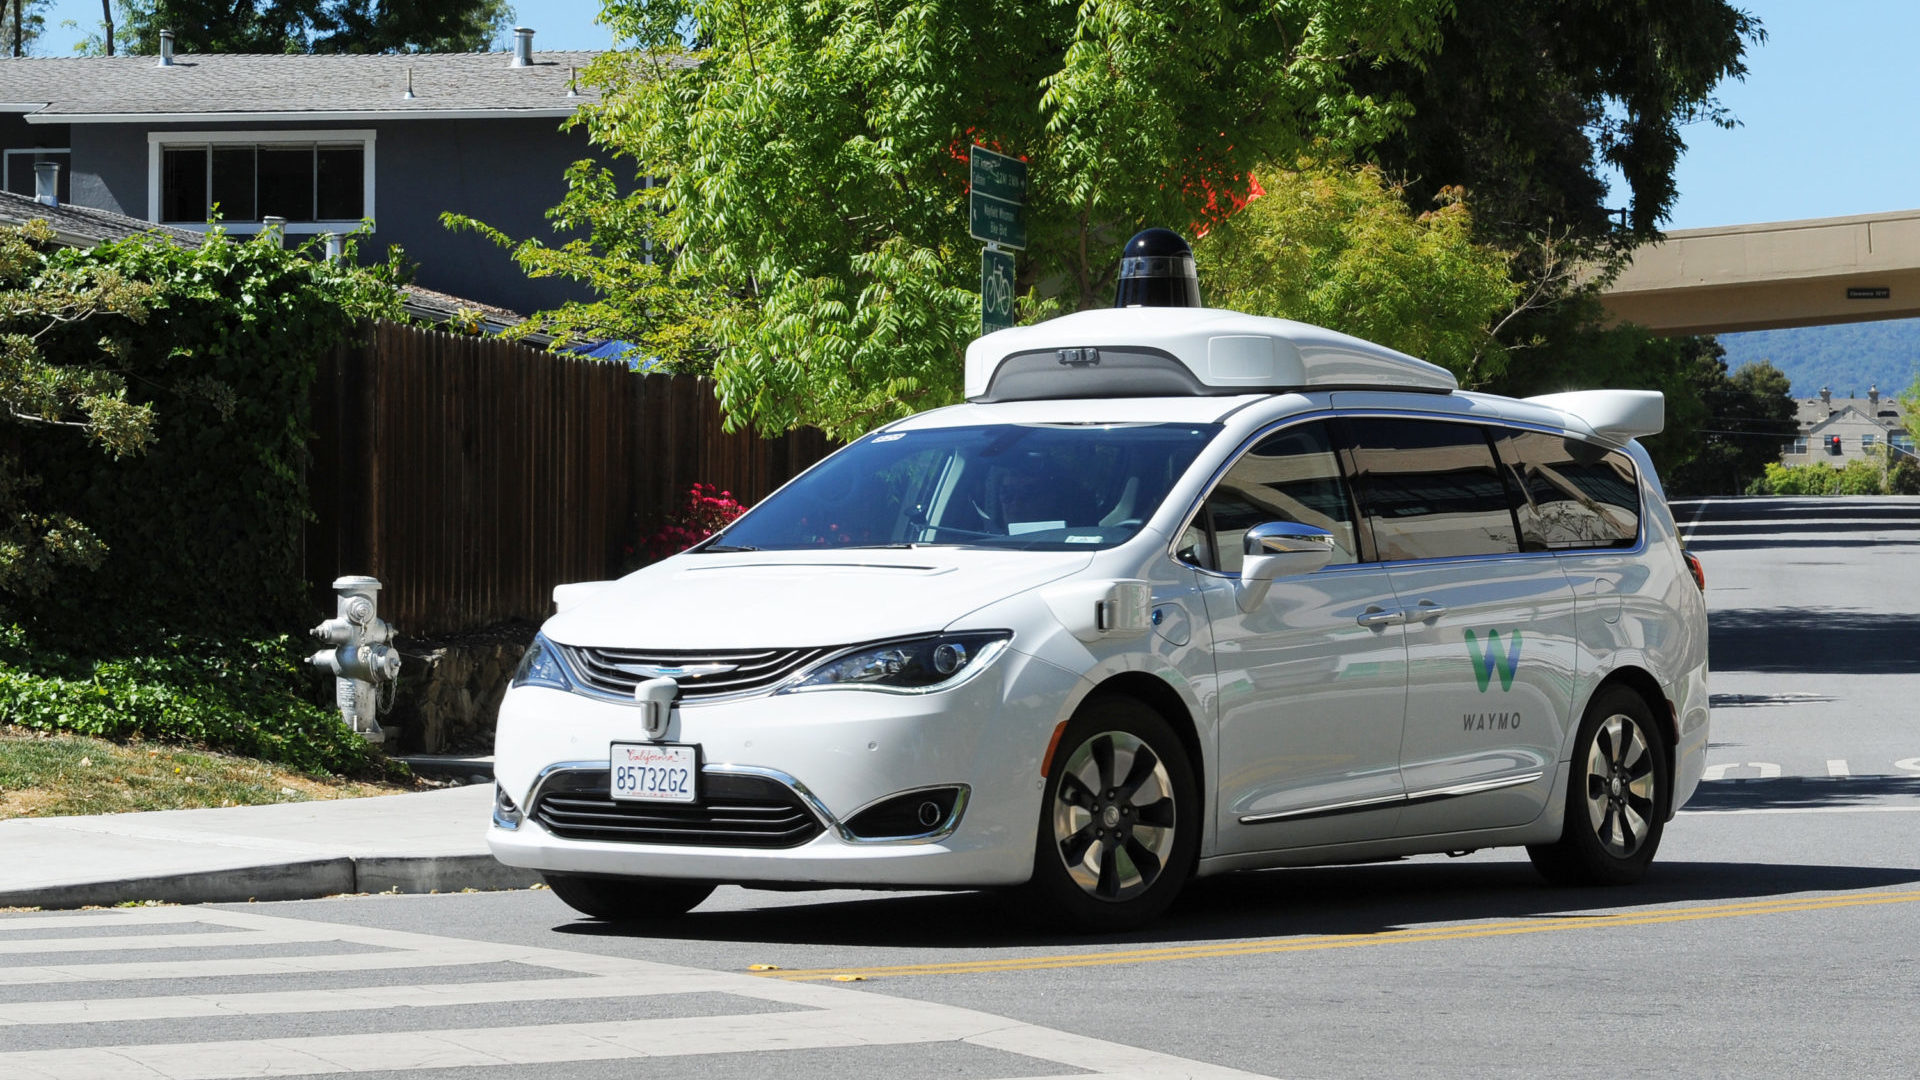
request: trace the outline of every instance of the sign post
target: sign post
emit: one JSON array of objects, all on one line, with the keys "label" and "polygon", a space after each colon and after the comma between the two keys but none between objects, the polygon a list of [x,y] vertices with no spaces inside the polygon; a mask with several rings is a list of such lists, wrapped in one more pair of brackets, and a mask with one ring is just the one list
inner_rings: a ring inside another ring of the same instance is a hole
[{"label": "sign post", "polygon": [[1027,244],[1024,204],[1027,176],[1026,163],[973,144],[969,154],[969,235],[986,243],[981,259],[982,335],[1013,326],[1014,257],[1002,248],[1023,250]]}]

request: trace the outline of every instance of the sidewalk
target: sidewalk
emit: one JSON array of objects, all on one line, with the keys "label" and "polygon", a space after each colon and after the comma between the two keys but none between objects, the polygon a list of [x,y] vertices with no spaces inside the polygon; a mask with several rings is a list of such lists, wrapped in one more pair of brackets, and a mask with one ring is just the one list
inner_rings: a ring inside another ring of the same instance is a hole
[{"label": "sidewalk", "polygon": [[536,874],[496,863],[484,842],[494,792],[489,783],[417,793],[255,806],[0,821],[0,907],[29,906],[60,908],[149,900],[195,903],[305,899],[340,893],[521,888],[538,881]]}]

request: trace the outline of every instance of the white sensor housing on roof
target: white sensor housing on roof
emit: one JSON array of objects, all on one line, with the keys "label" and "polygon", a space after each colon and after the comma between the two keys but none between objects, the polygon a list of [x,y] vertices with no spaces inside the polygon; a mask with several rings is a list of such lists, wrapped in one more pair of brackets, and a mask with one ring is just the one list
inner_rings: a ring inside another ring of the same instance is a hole
[{"label": "white sensor housing on roof", "polygon": [[965,390],[968,400],[985,401],[1142,396],[1224,395],[1318,388],[1398,389],[1445,393],[1459,389],[1456,378],[1448,370],[1368,341],[1312,325],[1216,309],[1159,307],[1097,310],[1076,313],[1031,326],[1003,330],[972,341],[966,353]]}]

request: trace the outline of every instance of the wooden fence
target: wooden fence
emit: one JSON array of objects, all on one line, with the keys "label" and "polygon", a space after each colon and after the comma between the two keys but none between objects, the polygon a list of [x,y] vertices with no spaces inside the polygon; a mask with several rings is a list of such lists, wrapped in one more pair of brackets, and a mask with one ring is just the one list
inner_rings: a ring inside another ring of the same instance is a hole
[{"label": "wooden fence", "polygon": [[338,351],[322,368],[313,395],[314,437],[309,479],[316,519],[306,529],[305,566],[318,609],[331,610],[330,582],[341,574],[370,574],[382,580],[381,614],[412,634],[445,634],[549,613],[554,584],[616,576],[643,538],[681,507],[693,482],[713,483],[751,504],[828,452],[824,436],[808,429],[771,440],[725,431],[711,382],[693,376],[637,375],[614,363],[565,357],[509,342],[381,323],[371,326],[360,344]]}]

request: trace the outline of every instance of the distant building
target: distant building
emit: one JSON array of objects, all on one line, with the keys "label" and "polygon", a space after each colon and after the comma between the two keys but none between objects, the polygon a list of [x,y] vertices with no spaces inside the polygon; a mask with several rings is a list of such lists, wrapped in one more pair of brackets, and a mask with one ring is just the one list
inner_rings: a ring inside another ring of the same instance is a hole
[{"label": "distant building", "polygon": [[1870,387],[1867,398],[1833,398],[1829,389],[1823,387],[1818,397],[1801,400],[1798,404],[1798,434],[1782,448],[1781,462],[1786,465],[1826,464],[1837,468],[1864,457],[1876,446],[1888,447],[1911,456],[1915,451],[1914,438],[1897,400],[1882,396],[1876,387]]},{"label": "distant building", "polygon": [[530,280],[501,249],[480,236],[448,230],[438,220],[442,210],[465,213],[516,237],[554,237],[544,213],[564,196],[567,165],[595,154],[582,129],[560,130],[563,122],[596,93],[576,76],[598,53],[532,51],[532,31],[522,29],[510,53],[378,55],[176,55],[166,34],[161,56],[0,59],[0,188],[24,196],[43,194],[66,206],[118,215],[175,230],[202,231],[215,207],[230,234],[256,233],[272,215],[292,239],[372,227],[362,257],[379,257],[394,242],[416,263],[421,287],[503,308],[527,312],[586,297],[580,285],[558,279]]}]

